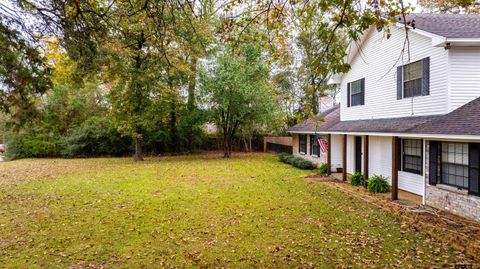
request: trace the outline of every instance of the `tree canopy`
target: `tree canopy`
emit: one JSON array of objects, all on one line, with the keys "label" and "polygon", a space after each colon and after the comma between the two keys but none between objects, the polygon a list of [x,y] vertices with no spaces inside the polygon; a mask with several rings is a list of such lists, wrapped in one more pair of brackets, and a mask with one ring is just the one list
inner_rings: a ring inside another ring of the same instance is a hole
[{"label": "tree canopy", "polygon": [[[133,153],[136,160],[143,160],[143,152],[192,151],[220,144],[228,158],[236,141],[245,145],[245,149],[252,150],[252,139],[266,134],[281,133],[281,129],[296,122],[296,118],[305,118],[318,113],[318,98],[329,94],[330,88],[325,84],[332,73],[346,72],[350,67],[344,60],[347,43],[357,42],[363,31],[370,27],[388,32],[390,24],[411,11],[411,6],[400,0],[361,1],[353,0],[277,1],[181,0],[90,0],[84,1],[42,0],[10,0],[0,3],[0,106],[3,120],[18,127],[3,131],[19,149],[36,141],[48,151],[40,156],[56,155],[75,156],[81,151],[103,154],[93,150],[89,142],[108,135],[116,139],[102,139],[109,142],[102,147],[105,154]],[[220,133],[213,134],[205,127],[205,123],[215,123]],[[120,151],[109,151],[115,144],[122,145]],[[76,140],[81,147],[72,147]],[[109,131],[100,132],[99,127]]]}]

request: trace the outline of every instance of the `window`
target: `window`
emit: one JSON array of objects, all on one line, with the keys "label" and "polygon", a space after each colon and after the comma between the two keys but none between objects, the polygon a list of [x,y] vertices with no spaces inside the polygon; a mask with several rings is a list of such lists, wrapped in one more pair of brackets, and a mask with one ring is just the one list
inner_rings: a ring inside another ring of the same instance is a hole
[{"label": "window", "polygon": [[462,143],[442,142],[441,147],[441,182],[444,184],[453,186],[458,187],[464,189],[468,189],[469,175],[469,148],[468,143]]},{"label": "window", "polygon": [[422,78],[423,70],[422,61],[416,61],[418,62],[411,63],[403,66],[403,90],[404,88],[403,94],[405,98],[407,97],[422,96]]},{"label": "window", "polygon": [[423,151],[422,146],[422,140],[416,139],[402,139],[402,165],[403,171],[417,174],[422,174],[423,169],[422,152]]},{"label": "window", "polygon": [[307,153],[307,144],[306,135],[299,135],[299,152],[302,153]]},{"label": "window", "polygon": [[319,146],[318,143],[318,138],[320,138],[316,135],[310,135],[310,155],[319,156],[320,156]]},{"label": "window", "polygon": [[350,101],[350,105],[352,106],[361,105],[365,104],[363,102],[363,88],[362,79],[355,81],[350,83],[350,97],[349,95]]}]

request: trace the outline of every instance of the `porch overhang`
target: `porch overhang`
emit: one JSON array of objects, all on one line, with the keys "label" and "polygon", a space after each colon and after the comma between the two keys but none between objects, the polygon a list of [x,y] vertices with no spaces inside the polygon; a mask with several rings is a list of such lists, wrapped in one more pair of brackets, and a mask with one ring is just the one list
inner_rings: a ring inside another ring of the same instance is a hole
[{"label": "porch overhang", "polygon": [[393,133],[387,132],[353,132],[331,131],[307,132],[292,132],[294,131],[288,133],[297,134],[322,134],[345,135],[343,134],[359,136],[365,135],[374,136],[390,137],[395,136],[406,138],[415,138],[434,139],[462,141],[476,141],[480,140],[480,135],[453,135],[431,134],[421,134],[413,133],[397,132]]}]

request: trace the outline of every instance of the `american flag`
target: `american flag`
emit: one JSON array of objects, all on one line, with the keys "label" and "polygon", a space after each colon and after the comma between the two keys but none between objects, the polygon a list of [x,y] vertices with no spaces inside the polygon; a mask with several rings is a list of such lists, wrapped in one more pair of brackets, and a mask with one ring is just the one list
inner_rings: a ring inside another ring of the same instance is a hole
[{"label": "american flag", "polygon": [[328,151],[328,142],[324,139],[319,137],[317,141],[318,141],[318,144],[322,153],[324,153]]}]

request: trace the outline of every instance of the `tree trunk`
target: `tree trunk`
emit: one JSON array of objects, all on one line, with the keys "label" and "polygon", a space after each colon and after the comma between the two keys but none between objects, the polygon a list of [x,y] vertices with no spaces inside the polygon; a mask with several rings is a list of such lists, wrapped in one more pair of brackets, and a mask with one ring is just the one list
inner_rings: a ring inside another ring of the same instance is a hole
[{"label": "tree trunk", "polygon": [[317,91],[317,88],[315,84],[315,78],[313,75],[311,80],[312,94],[312,98],[311,102],[312,110],[312,114],[317,115],[319,111],[319,103]]},{"label": "tree trunk", "polygon": [[172,101],[171,105],[170,116],[170,136],[171,140],[170,145],[171,151],[176,152],[177,150],[176,123],[176,108],[175,101]]},{"label": "tree trunk", "polygon": [[232,136],[230,133],[228,136],[227,143],[228,147],[227,145],[227,158],[230,158],[232,149]]},{"label": "tree trunk", "polygon": [[228,133],[227,128],[224,128],[223,131],[223,142],[224,154],[224,158],[228,158],[229,157],[228,150]]},{"label": "tree trunk", "polygon": [[197,62],[197,58],[192,58],[191,62],[192,68],[192,74],[189,78],[188,87],[188,91],[187,108],[189,112],[193,112],[195,108],[195,94],[196,82]]},{"label": "tree trunk", "polygon": [[252,136],[253,136],[251,132],[249,135],[249,152],[252,152]]},{"label": "tree trunk", "polygon": [[135,149],[134,160],[137,161],[143,161],[142,143],[142,136],[140,133],[136,133],[135,136]]}]

